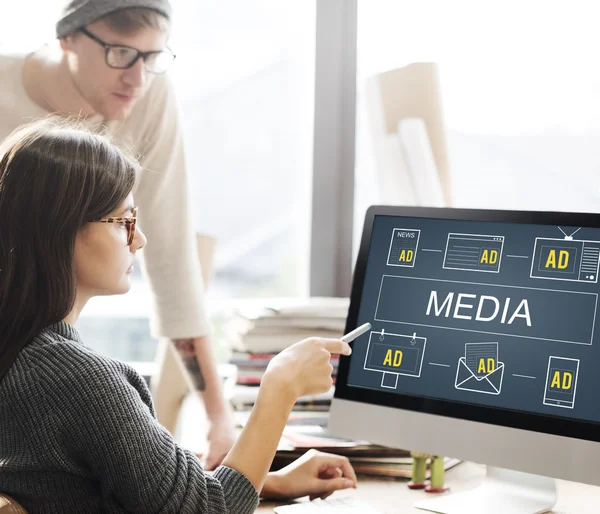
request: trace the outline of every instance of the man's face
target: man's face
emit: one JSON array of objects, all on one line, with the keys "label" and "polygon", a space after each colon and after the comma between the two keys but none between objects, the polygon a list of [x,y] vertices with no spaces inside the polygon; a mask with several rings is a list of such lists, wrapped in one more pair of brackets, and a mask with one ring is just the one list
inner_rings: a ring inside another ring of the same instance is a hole
[{"label": "man's face", "polygon": [[[108,66],[105,59],[105,50],[102,45],[83,34],[78,32],[61,40],[61,45],[67,56],[69,69],[75,86],[87,103],[99,114],[108,119],[119,120],[126,118],[135,104],[147,91],[154,75],[146,72],[142,57],[130,69],[115,69]],[[106,43],[131,47],[143,52],[164,50],[166,46],[167,34],[159,30],[151,28],[143,28],[132,34],[123,34],[116,32],[100,21],[86,27],[89,32]]]}]

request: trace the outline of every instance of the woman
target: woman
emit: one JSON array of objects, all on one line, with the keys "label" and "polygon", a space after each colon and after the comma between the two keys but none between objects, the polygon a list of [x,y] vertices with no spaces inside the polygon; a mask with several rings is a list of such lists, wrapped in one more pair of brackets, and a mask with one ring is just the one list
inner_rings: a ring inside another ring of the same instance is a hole
[{"label": "woman", "polygon": [[150,394],[142,378],[127,364],[102,356],[84,345],[73,325],[90,297],[128,292],[136,252],[145,246],[146,238],[136,225],[136,210],[132,193],[139,165],[101,137],[52,120],[44,120],[14,131],[0,146],[0,396],[0,491],[17,499],[31,513],[137,512],[142,513],[251,513],[256,508],[259,492],[265,497],[328,496],[333,490],[356,486],[356,476],[346,458],[314,452],[276,473],[267,473],[290,410],[299,396],[327,390],[331,384],[331,353],[351,353],[348,345],[338,340],[311,338],[293,345],[273,359],[266,371],[253,413],[234,447],[212,476],[205,474],[196,455],[179,447],[155,418]]}]

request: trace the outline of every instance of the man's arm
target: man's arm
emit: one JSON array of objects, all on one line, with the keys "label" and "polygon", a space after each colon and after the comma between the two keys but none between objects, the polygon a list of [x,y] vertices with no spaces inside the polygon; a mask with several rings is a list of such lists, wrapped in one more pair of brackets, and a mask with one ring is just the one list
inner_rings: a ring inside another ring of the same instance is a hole
[{"label": "man's arm", "polygon": [[178,339],[172,341],[181,358],[188,375],[188,381],[193,389],[201,393],[210,423],[209,440],[211,444],[206,460],[205,467],[209,470],[215,469],[221,462],[235,442],[234,423],[230,406],[224,397],[221,378],[219,377],[212,345],[209,336],[196,338]]},{"label": "man's arm", "polygon": [[218,373],[212,345],[209,336],[198,337],[200,338],[177,339],[173,341],[174,345],[182,359],[191,383],[195,391],[201,392],[205,403],[207,412],[211,418],[215,417],[226,416],[230,417],[230,411],[224,399],[222,383]]},{"label": "man's arm", "polygon": [[134,197],[139,207],[139,226],[147,235],[148,243],[143,252],[143,269],[151,284],[155,314],[152,321],[152,335],[157,338],[164,337],[173,341],[184,361],[188,382],[193,389],[201,391],[211,425],[208,467],[218,465],[233,443],[233,422],[222,388],[210,339],[210,328],[205,301],[203,282],[191,215],[182,128],[172,86],[166,76],[158,76],[137,112],[139,127],[144,129],[144,135],[138,147],[142,157],[143,170]]},{"label": "man's arm", "polygon": [[188,375],[190,385],[195,391],[204,392],[206,388],[206,383],[199,362],[199,357],[196,353],[196,348],[207,343],[207,337],[198,338],[178,339],[172,341],[181,358]]}]

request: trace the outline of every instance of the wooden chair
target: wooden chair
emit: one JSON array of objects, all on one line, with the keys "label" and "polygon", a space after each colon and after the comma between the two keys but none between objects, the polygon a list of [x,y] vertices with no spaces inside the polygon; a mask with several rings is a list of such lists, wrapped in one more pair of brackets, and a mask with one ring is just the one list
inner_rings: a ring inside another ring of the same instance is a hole
[{"label": "wooden chair", "polygon": [[0,493],[0,514],[27,514],[26,510],[12,498],[4,494]]}]

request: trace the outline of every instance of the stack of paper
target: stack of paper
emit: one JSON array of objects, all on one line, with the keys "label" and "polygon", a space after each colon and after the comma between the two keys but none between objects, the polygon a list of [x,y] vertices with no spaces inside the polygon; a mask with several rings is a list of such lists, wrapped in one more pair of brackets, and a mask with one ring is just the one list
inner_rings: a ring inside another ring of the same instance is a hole
[{"label": "stack of paper", "polygon": [[[310,298],[293,298],[254,302],[238,308],[224,328],[232,353],[229,362],[237,367],[237,385],[232,400],[237,409],[247,409],[252,407],[256,393],[253,386],[258,386],[271,359],[281,351],[303,339],[312,337],[338,338],[343,335],[349,302],[348,298],[335,298],[314,297]],[[329,407],[331,393],[324,397],[300,401],[313,409],[325,409]],[[333,376],[335,380],[339,356],[332,356]]]},{"label": "stack of paper", "polygon": [[244,353],[276,353],[286,348],[292,344],[307,337],[316,337],[339,338],[343,333],[345,326],[349,302],[348,298],[309,297],[305,298],[272,300],[268,303],[253,305],[237,309],[225,329],[226,336],[234,351]]}]

